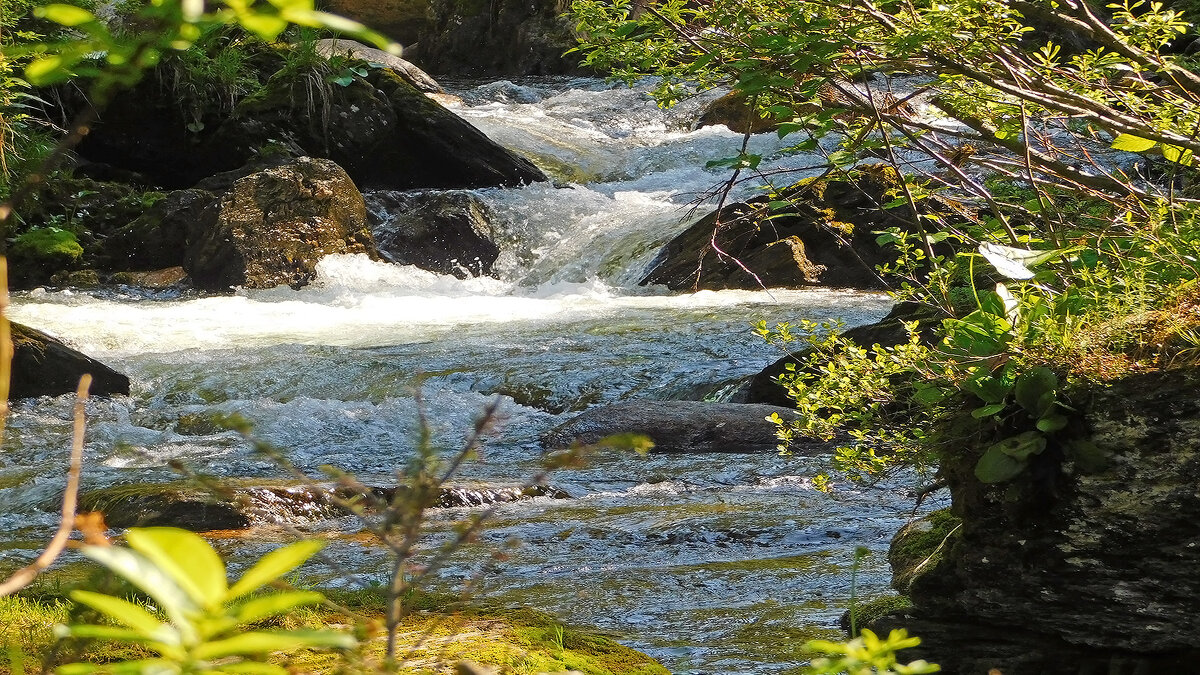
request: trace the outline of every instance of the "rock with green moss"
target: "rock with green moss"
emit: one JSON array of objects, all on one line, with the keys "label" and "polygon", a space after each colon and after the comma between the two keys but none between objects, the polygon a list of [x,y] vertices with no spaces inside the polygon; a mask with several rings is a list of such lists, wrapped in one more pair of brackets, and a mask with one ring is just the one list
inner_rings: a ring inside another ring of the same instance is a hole
[{"label": "rock with green moss", "polygon": [[892,548],[898,583],[906,582],[914,607],[880,628],[904,626],[924,640],[918,656],[940,663],[947,672],[981,675],[996,667],[1007,675],[1100,672],[1192,673],[1200,651],[1194,646],[1200,623],[1195,603],[1200,592],[1200,454],[1200,367],[1135,374],[1102,386],[1080,386],[1071,395],[1076,442],[1089,442],[1086,456],[1058,440],[1015,479],[1001,484],[981,484],[974,476],[974,465],[993,438],[980,438],[942,460],[941,474],[948,482],[961,525],[948,540],[942,533],[953,527],[949,516],[936,516],[928,531],[903,531]]},{"label": "rock with green moss", "polygon": [[11,399],[42,396],[55,396],[76,392],[81,375],[92,374],[91,394],[105,396],[130,394],[130,382],[128,377],[66,345],[61,341],[38,330],[16,323],[11,323],[14,352],[12,362],[10,392]]},{"label": "rock with green moss", "polygon": [[331,161],[301,157],[288,164],[259,171],[233,182],[232,188],[190,225],[183,265],[196,287],[212,290],[225,290],[232,286],[267,288],[282,285],[297,287],[307,284],[315,275],[316,263],[328,254],[360,253],[379,258],[367,224],[364,199],[344,170]]},{"label": "rock with green moss", "polygon": [[[886,287],[875,266],[895,261],[895,252],[878,244],[876,232],[893,227],[906,231],[913,229],[907,208],[888,209],[884,206],[901,196],[898,175],[892,167],[880,166],[865,167],[840,178],[806,179],[769,198],[765,196],[727,206],[706,216],[667,243],[640,284],[663,284],[673,290],[704,289],[712,290],[818,286],[873,289]],[[947,215],[954,213],[967,220],[975,217],[960,205],[937,197],[921,202],[925,214]]]},{"label": "rock with green moss", "polygon": [[961,528],[961,520],[948,509],[941,509],[905,525],[893,538],[888,556],[893,573],[892,587],[902,594],[912,593],[912,584],[937,574],[939,565],[950,557],[951,552],[960,539],[956,536]]}]

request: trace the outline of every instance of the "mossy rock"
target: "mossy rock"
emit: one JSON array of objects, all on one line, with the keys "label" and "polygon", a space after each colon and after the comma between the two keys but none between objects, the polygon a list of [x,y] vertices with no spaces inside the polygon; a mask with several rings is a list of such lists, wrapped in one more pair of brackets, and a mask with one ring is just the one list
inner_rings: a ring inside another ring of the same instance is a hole
[{"label": "mossy rock", "polygon": [[881,618],[888,615],[905,610],[912,607],[912,601],[905,595],[886,595],[858,601],[854,603],[852,609],[847,610],[840,619],[841,628],[852,637],[856,637],[853,633],[855,628],[859,633]]},{"label": "mossy rock", "polygon": [[936,571],[957,543],[962,521],[947,508],[935,511],[918,520],[908,523],[893,537],[888,556],[893,572],[893,588],[906,595],[923,575]]}]

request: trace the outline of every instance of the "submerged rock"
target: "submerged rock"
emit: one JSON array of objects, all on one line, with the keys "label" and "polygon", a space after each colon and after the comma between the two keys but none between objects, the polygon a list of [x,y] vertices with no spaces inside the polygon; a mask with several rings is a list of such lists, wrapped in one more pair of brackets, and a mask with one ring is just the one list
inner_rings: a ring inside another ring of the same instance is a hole
[{"label": "submerged rock", "polygon": [[[544,445],[553,448],[564,448],[579,444],[594,444],[609,436],[632,433],[649,436],[655,445],[653,450],[660,452],[775,452],[778,442],[775,434],[776,426],[766,418],[776,413],[785,420],[794,419],[795,412],[786,408],[766,405],[685,401],[631,401],[592,408],[546,433],[542,439]],[[814,444],[813,450],[823,450],[826,446]]]},{"label": "submerged rock", "polygon": [[[911,564],[920,556],[893,557],[914,607],[876,622],[882,631],[901,625],[924,640],[909,656],[941,663],[945,672],[984,675],[994,668],[1008,675],[1107,672],[1192,672],[1200,652],[1194,639],[1200,627],[1196,604],[1200,588],[1200,491],[1200,368],[1133,375],[1073,398],[1081,437],[1095,446],[1086,465],[1053,446],[1009,483],[985,485],[974,478],[973,469],[983,448],[970,448],[945,460],[941,468],[953,494],[954,514],[963,520],[953,537],[925,537],[946,541],[937,559],[918,567]],[[914,533],[902,534],[893,548],[917,549],[903,544]]]},{"label": "submerged rock", "polygon": [[[208,488],[188,483],[122,485],[88,492],[80,495],[80,509],[103,512],[108,526],[122,528],[136,526],[171,526],[196,531],[239,529],[261,524],[292,524],[322,520],[344,516],[347,512],[334,503],[334,496],[352,500],[357,496],[347,489],[326,484],[306,485],[274,485],[244,481],[225,481]],[[570,498],[567,493],[551,486],[444,485],[441,489],[435,506],[441,508],[483,506],[537,497]],[[368,488],[375,499],[391,501],[403,487],[385,486]]]},{"label": "submerged rock", "polygon": [[493,275],[493,265],[500,252],[491,222],[495,216],[488,204],[470,192],[455,191],[451,192],[378,192],[367,195],[372,233],[381,255],[392,263],[410,265],[441,274],[451,274],[461,279]]},{"label": "submerged rock", "polygon": [[[913,228],[907,208],[884,208],[898,196],[898,175],[893,168],[881,165],[863,168],[848,177],[806,179],[772,197],[765,196],[727,206],[702,218],[668,243],[640,284],[662,284],[673,290],[706,289],[711,290],[819,286],[871,289],[886,288],[886,281],[879,276],[875,266],[895,261],[895,252],[877,244],[878,232],[895,226],[906,232]],[[954,214],[966,219],[972,218],[960,205],[935,197],[921,203],[925,214]],[[787,207],[771,206],[783,201],[790,202]]]},{"label": "submerged rock", "polygon": [[374,258],[378,255],[367,226],[365,206],[362,196],[345,172],[332,161],[299,157],[294,162],[248,175],[235,181],[229,191],[207,209],[191,226],[183,264],[196,287],[211,290],[225,290],[232,286],[267,288],[282,285],[303,286],[314,277],[317,261],[329,254],[364,253]]},{"label": "submerged rock", "polygon": [[16,323],[11,323],[14,350],[11,370],[10,395],[12,399],[42,396],[55,396],[76,392],[82,374],[91,374],[93,379],[89,393],[99,396],[128,395],[130,391],[130,382],[128,377],[97,361],[67,346],[60,341],[38,330]]}]

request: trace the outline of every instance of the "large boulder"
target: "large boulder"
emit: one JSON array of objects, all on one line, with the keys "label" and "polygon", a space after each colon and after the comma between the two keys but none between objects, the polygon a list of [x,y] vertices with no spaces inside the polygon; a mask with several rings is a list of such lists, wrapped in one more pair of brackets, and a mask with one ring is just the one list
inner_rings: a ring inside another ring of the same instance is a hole
[{"label": "large boulder", "polygon": [[378,258],[367,224],[364,200],[345,171],[328,159],[300,158],[291,163],[251,174],[234,182],[230,190],[206,209],[191,225],[183,264],[196,287],[212,290],[224,290],[232,286],[267,288],[281,285],[302,286],[314,278],[317,261],[329,254],[362,253]]},{"label": "large boulder", "polygon": [[128,377],[66,345],[60,341],[38,330],[16,323],[10,323],[14,350],[11,370],[10,397],[14,399],[43,396],[55,396],[76,392],[81,375],[91,374],[93,378],[89,393],[100,396],[129,395],[130,382]]},{"label": "large boulder", "polygon": [[[880,630],[903,626],[923,638],[923,644],[910,655],[941,663],[945,672],[984,675],[994,668],[1008,675],[1108,672],[1192,672],[1200,651],[1194,638],[1200,630],[1196,601],[1200,593],[1200,490],[1200,369],[1194,368],[1138,374],[1076,395],[1071,402],[1077,413],[1074,435],[1095,445],[1086,455],[1062,451],[1055,442],[1011,482],[989,485],[978,482],[972,471],[989,438],[946,459],[942,466],[961,525],[936,538],[925,535],[925,547],[937,556],[918,568],[911,563],[921,556],[893,556],[894,560],[908,559],[901,579],[915,606],[875,623]],[[905,541],[922,534],[908,532]]]},{"label": "large boulder", "polygon": [[488,205],[470,192],[378,192],[367,195],[372,233],[381,255],[390,262],[414,266],[441,274],[451,274],[461,279],[494,274],[492,267],[500,252],[491,222],[495,216]]},{"label": "large boulder", "polygon": [[487,3],[476,0],[330,0],[330,10],[357,19],[382,31],[405,45],[416,45],[407,50],[426,70],[441,75],[495,76],[580,74],[579,59],[564,54],[576,45],[571,23],[566,16],[570,3],[565,0],[493,0]]},{"label": "large boulder", "polygon": [[[776,425],[767,419],[775,413],[785,420],[795,419],[795,412],[786,408],[764,405],[683,401],[631,401],[592,408],[546,433],[541,440],[546,447],[557,448],[594,444],[610,436],[633,434],[648,436],[654,443],[653,451],[706,453],[719,452],[771,452],[777,449]],[[827,445],[814,443],[810,449],[816,451],[827,450]]]},{"label": "large boulder", "polygon": [[[177,74],[168,63],[134,87],[117,93],[76,151],[85,159],[140,173],[158,186],[174,189],[189,188],[210,175],[244,166],[267,151],[332,159],[344,168],[361,189],[465,188],[510,186],[547,179],[531,162],[490,141],[484,134],[419,91],[389,68],[368,69],[365,77],[350,72],[346,81],[333,82],[318,63],[310,72],[288,73],[284,55],[267,51],[245,61],[256,69],[242,74],[258,81],[255,85],[217,97],[181,100]],[[64,90],[65,115],[91,104]]]},{"label": "large boulder", "polygon": [[[706,289],[710,290],[821,286],[875,289],[888,286],[875,267],[895,260],[895,251],[880,245],[876,232],[894,227],[910,232],[913,227],[908,208],[885,208],[900,195],[899,176],[893,168],[876,164],[844,177],[804,179],[778,195],[732,204],[706,216],[669,242],[654,262],[641,284],[662,284],[673,290]],[[937,197],[921,202],[924,214],[974,218],[963,206]]]}]

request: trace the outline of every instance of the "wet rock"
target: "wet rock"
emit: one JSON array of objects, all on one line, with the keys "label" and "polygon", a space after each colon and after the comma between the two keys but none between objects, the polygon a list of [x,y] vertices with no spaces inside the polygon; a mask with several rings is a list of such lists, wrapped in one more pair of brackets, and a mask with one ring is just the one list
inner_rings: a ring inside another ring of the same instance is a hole
[{"label": "wet rock", "polygon": [[[771,452],[777,450],[776,425],[766,419],[774,413],[785,419],[794,419],[795,412],[786,408],[766,405],[680,401],[630,401],[590,409],[545,434],[542,439],[544,445],[551,448],[564,448],[579,444],[594,444],[609,436],[631,433],[648,436],[655,442],[655,452]],[[814,444],[812,449],[816,451],[826,449],[823,445]]]},{"label": "wet rock", "polygon": [[[387,68],[370,69],[365,77],[356,76],[344,86],[329,82],[324,72],[273,77],[284,65],[284,56],[265,49],[246,61],[259,69],[246,75],[259,79],[254,94],[181,101],[172,84],[174,76],[168,64],[132,88],[118,93],[76,151],[86,159],[137,172],[158,185],[172,189],[189,188],[206,177],[243,166],[273,148],[284,148],[288,154],[327,158],[341,165],[361,189],[469,188],[519,185],[548,179],[532,163],[491,141],[484,134],[437,103]],[[63,91],[64,109],[54,114],[69,116],[89,104],[68,91]]]},{"label": "wet rock", "polygon": [[[907,342],[910,338],[904,323],[917,322],[919,332],[926,343],[931,343],[945,315],[935,308],[912,302],[902,302],[894,306],[887,316],[875,323],[850,328],[843,332],[842,336],[858,345],[869,349],[876,345],[886,348]],[[805,349],[799,353],[786,355],[753,376],[740,392],[734,395],[734,400],[749,403],[760,403],[790,407],[794,404],[785,390],[775,379],[787,371],[787,364],[801,362],[811,351]]]},{"label": "wet rock", "polygon": [[103,244],[104,265],[107,269],[136,272],[177,267],[182,267],[185,255],[189,228],[195,223],[201,221],[219,196],[208,190],[189,189],[172,192],[135,219],[117,230]]},{"label": "wet rock", "polygon": [[[909,211],[904,208],[883,208],[898,196],[898,176],[894,169],[881,165],[863,168],[847,177],[806,179],[770,198],[765,196],[727,206],[702,218],[668,243],[640,284],[662,284],[673,290],[706,289],[710,290],[818,286],[870,289],[885,288],[888,283],[876,272],[876,266],[894,261],[895,251],[879,246],[875,232],[895,227],[910,231]],[[934,197],[921,204],[926,213],[973,219],[962,206]],[[790,201],[790,205],[773,210],[770,202]]]},{"label": "wet rock", "polygon": [[365,206],[362,196],[343,170],[327,159],[300,158],[289,164],[261,171],[237,180],[228,192],[210,206],[191,224],[183,265],[196,287],[211,290],[225,290],[232,286],[267,288],[282,285],[300,287],[314,278],[317,261],[329,254],[364,253],[374,258],[378,255],[367,226]]},{"label": "wet rock", "polygon": [[995,667],[1008,675],[1109,672],[1190,672],[1200,653],[1194,642],[1200,623],[1194,600],[1200,596],[1200,491],[1200,368],[1138,374],[1073,396],[1081,437],[1089,439],[1104,461],[1081,464],[1059,448],[1052,447],[1009,483],[985,485],[974,479],[973,467],[991,438],[944,460],[941,470],[951,489],[955,515],[962,518],[962,526],[940,560],[906,576],[914,607],[878,626],[884,629],[901,625],[923,638],[923,645],[911,655],[941,663],[946,673],[983,674]]},{"label": "wet rock", "polygon": [[[293,524],[341,517],[347,513],[335,503],[335,496],[344,499],[362,498],[350,490],[326,484],[304,485],[274,485],[242,481],[228,481],[204,487],[184,483],[123,485],[87,492],[80,496],[80,510],[104,512],[107,525],[120,528],[136,526],[173,526],[195,531],[238,529],[263,524]],[[561,499],[570,497],[567,493],[551,486],[448,485],[441,488],[435,507],[442,508],[482,506],[538,497]],[[402,487],[368,487],[374,499],[391,501]]]},{"label": "wet rock", "polygon": [[316,52],[326,57],[343,56],[388,68],[419,90],[426,93],[445,93],[441,86],[431,77],[419,68],[399,56],[348,39],[339,38],[316,40],[315,45]]},{"label": "wet rock", "polygon": [[381,254],[386,259],[397,264],[410,265],[441,274],[451,274],[461,279],[492,275],[492,267],[500,252],[491,222],[495,215],[487,204],[470,192],[424,192],[412,193],[380,192],[367,195],[373,237]]},{"label": "wet rock", "polygon": [[82,374],[89,373],[94,377],[89,393],[99,396],[129,395],[130,382],[128,377],[97,361],[67,346],[60,341],[38,330],[16,323],[11,323],[14,349],[11,372],[10,395],[12,399],[42,396],[55,396],[76,392]]},{"label": "wet rock", "polygon": [[188,277],[186,271],[180,266],[142,272],[124,272],[113,275],[111,282],[121,284],[149,289],[160,290],[171,288],[176,288],[184,284]]},{"label": "wet rock", "polygon": [[745,95],[737,91],[732,91],[708,103],[703,109],[697,122],[698,127],[722,125],[735,132],[757,134],[772,130],[781,121],[770,117],[763,117],[757,114],[748,103]]}]

